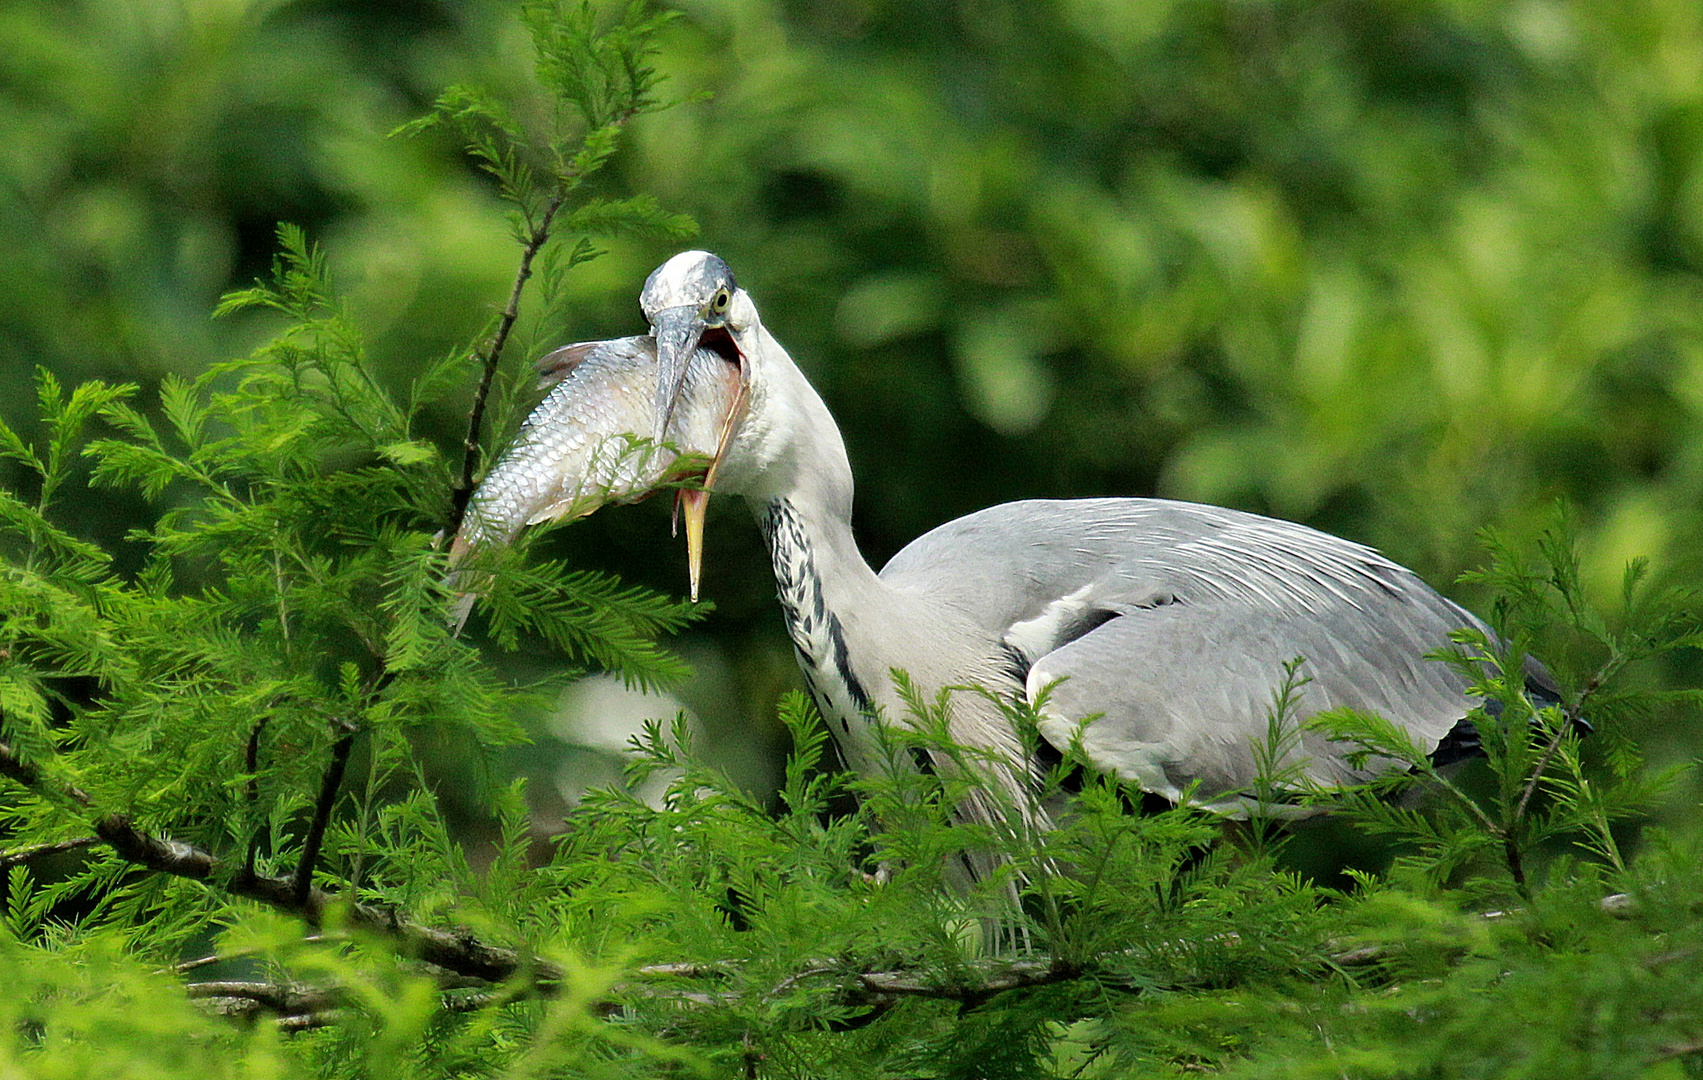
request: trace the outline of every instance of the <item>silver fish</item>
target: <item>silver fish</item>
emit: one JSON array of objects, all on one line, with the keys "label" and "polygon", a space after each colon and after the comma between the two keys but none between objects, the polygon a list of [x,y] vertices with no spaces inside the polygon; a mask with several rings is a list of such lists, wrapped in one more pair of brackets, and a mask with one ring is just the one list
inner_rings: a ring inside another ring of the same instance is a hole
[{"label": "silver fish", "polygon": [[[493,544],[508,544],[527,525],[583,516],[608,503],[637,501],[665,483],[701,476],[705,490],[681,490],[689,532],[701,537],[704,500],[736,413],[742,405],[738,369],[708,349],[697,349],[690,358],[678,407],[673,411],[661,445],[643,433],[653,432],[658,363],[654,338],[644,336],[569,345],[540,360],[541,385],[557,384],[523,424],[516,438],[474,492],[462,525],[451,546],[452,565],[460,564],[475,550]],[[457,606],[457,624],[464,620],[473,598],[467,594]],[[459,590],[469,585],[462,572],[451,572],[450,588]],[[691,567],[694,597],[698,573]]]}]

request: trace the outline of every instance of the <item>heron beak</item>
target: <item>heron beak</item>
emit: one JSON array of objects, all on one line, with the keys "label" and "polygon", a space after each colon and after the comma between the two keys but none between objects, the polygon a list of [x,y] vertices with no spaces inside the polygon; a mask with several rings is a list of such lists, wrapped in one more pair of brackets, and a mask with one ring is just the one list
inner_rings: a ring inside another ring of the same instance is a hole
[{"label": "heron beak", "polygon": [[657,313],[652,328],[658,358],[658,376],[655,392],[655,425],[653,436],[658,443],[663,441],[683,386],[689,361],[707,326],[698,308],[689,305],[665,309]]},{"label": "heron beak", "polygon": [[704,524],[709,496],[719,470],[728,453],[747,402],[749,372],[735,342],[725,327],[707,323],[700,311],[687,305],[658,312],[652,327],[658,358],[658,371],[655,402],[656,440],[662,442],[684,385],[687,367],[695,350],[702,346],[712,349],[728,361],[721,374],[732,383],[732,400],[721,420],[715,450],[697,488],[680,488],[676,494],[674,521],[676,534],[680,516],[684,514],[687,538],[690,593],[692,601],[698,600],[701,577]]},{"label": "heron beak", "polygon": [[683,511],[686,527],[690,596],[695,603],[699,596],[703,547],[703,529],[709,494],[708,490],[694,489],[680,489],[677,494],[676,509]]},{"label": "heron beak", "polygon": [[698,599],[701,576],[704,524],[710,492],[721,464],[726,455],[737,422],[743,414],[746,386],[742,375],[735,375],[740,380],[733,403],[724,419],[716,452],[701,480],[701,488],[681,488],[676,491],[674,530],[677,534],[679,516],[684,513],[686,525],[690,597],[695,603]]}]

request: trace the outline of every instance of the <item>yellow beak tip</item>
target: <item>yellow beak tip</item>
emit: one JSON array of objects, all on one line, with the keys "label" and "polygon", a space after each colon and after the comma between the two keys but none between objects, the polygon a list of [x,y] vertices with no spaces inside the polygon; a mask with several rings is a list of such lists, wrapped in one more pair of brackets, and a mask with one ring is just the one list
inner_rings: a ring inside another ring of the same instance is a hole
[{"label": "yellow beak tip", "polygon": [[707,508],[708,492],[703,490],[681,490],[680,495],[680,505],[685,520],[688,551],[688,564],[690,597],[695,602],[699,599],[701,576],[704,520]]}]

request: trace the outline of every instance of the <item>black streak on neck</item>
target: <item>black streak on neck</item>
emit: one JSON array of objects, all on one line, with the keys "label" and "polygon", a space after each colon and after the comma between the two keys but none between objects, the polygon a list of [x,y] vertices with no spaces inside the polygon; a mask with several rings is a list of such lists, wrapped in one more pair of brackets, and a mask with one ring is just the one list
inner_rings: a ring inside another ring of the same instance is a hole
[{"label": "black streak on neck", "polygon": [[[790,636],[803,661],[802,666],[811,691],[825,715],[833,712],[830,698],[817,683],[816,672],[831,669],[840,677],[856,710],[867,715],[873,707],[869,695],[852,672],[841,622],[828,606],[808,538],[791,504],[782,497],[769,501],[760,523],[770,550],[779,598]],[[829,656],[813,655],[825,637]],[[848,718],[840,718],[842,727],[848,727]]]}]

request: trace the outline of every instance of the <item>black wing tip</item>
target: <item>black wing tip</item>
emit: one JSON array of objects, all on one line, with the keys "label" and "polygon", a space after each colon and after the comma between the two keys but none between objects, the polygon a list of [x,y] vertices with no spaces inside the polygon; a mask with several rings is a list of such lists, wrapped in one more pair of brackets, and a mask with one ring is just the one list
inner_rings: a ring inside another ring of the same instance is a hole
[{"label": "black wing tip", "polygon": [[[1483,755],[1483,748],[1477,726],[1470,717],[1465,717],[1455,724],[1428,756],[1433,766],[1440,767]],[[1562,705],[1562,701],[1556,688],[1549,684],[1528,679],[1524,690],[1539,708]],[[1580,716],[1572,721],[1573,733],[1584,737],[1594,732],[1594,726],[1586,719]],[[1505,704],[1496,698],[1486,698],[1482,704],[1483,710],[1492,717],[1499,717]]]}]

